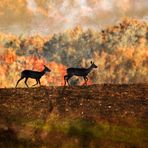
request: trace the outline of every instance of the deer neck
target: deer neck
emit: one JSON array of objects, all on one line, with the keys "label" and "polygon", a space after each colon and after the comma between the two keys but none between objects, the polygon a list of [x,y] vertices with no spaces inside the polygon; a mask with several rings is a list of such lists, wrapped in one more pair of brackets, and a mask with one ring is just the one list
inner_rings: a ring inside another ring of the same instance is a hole
[{"label": "deer neck", "polygon": [[42,71],[41,72],[42,77],[46,72],[45,69]]},{"label": "deer neck", "polygon": [[92,64],[87,70],[88,73],[91,72],[92,68],[93,70]]}]

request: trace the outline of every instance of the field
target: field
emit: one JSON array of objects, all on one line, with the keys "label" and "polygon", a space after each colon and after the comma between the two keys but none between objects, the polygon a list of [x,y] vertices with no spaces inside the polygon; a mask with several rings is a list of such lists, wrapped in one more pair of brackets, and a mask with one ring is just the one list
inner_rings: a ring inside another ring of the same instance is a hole
[{"label": "field", "polygon": [[110,84],[102,84],[100,85],[81,86],[61,87],[44,87],[46,86],[30,88],[4,88],[0,89],[0,147],[46,147],[75,148],[88,147],[92,148],[105,147],[127,147],[135,147],[146,148],[148,145],[148,84],[129,84],[131,85],[124,84],[120,85]]}]

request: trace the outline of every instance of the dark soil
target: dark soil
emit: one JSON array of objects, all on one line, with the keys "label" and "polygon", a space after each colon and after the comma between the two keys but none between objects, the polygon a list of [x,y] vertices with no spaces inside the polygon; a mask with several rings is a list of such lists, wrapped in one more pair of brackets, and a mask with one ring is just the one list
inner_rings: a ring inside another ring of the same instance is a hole
[{"label": "dark soil", "polygon": [[[106,84],[102,85],[82,86],[60,87],[45,87],[25,88],[21,88],[13,89],[15,88],[3,89],[5,88],[0,89],[0,146],[8,147],[10,144],[7,140],[14,141],[13,143],[11,142],[11,146],[20,143],[26,148],[26,143],[30,143],[29,146],[30,147],[37,145],[39,145],[42,143],[41,138],[36,138],[40,135],[44,135],[44,132],[40,132],[38,127],[26,129],[37,136],[34,140],[30,139],[30,135],[27,137],[30,142],[18,139],[20,131],[24,129],[25,123],[29,123],[33,121],[37,121],[43,124],[43,125],[52,118],[52,122],[54,121],[53,116],[58,121],[62,123],[66,120],[72,120],[74,121],[78,119],[89,122],[93,124],[101,124],[108,123],[112,125],[128,128],[140,129],[144,129],[146,132],[144,140],[146,147],[148,138],[147,132],[148,126],[148,85],[146,84],[117,85],[110,84]],[[73,144],[76,140],[71,139],[71,135],[60,132],[47,132],[45,137],[50,138],[54,135],[63,136],[65,140],[70,138]],[[129,147],[136,146],[133,142],[130,146],[124,141],[124,145],[121,145],[120,140],[115,140],[113,146]],[[98,141],[94,136],[93,142],[97,145]],[[103,148],[104,138],[99,140]],[[107,144],[104,144],[104,148],[108,143],[112,143],[112,140],[107,140]],[[61,137],[57,141],[63,140]],[[53,142],[55,147],[59,147]],[[86,146],[91,147],[90,144]],[[87,132],[86,135],[90,135]],[[84,147],[81,144],[80,147]],[[79,142],[81,143],[82,138]]]}]

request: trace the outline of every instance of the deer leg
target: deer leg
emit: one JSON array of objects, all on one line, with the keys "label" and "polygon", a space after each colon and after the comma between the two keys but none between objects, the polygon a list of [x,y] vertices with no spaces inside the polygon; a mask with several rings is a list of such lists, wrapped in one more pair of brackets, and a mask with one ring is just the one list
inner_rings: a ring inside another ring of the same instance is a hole
[{"label": "deer leg", "polygon": [[36,79],[36,83],[33,85],[31,86],[36,86],[38,83],[38,79]]},{"label": "deer leg", "polygon": [[40,78],[38,81],[40,85],[41,86]]},{"label": "deer leg", "polygon": [[17,82],[15,88],[16,88],[18,84],[24,77],[21,77]]},{"label": "deer leg", "polygon": [[66,80],[67,82],[68,75],[65,75],[64,78],[64,83],[65,81],[64,86],[66,85]]},{"label": "deer leg", "polygon": [[83,77],[85,81],[86,82],[82,85],[87,85],[88,78],[85,76],[83,76]]},{"label": "deer leg", "polygon": [[69,87],[70,85],[68,80],[73,76],[69,76],[69,74],[66,80],[68,84]]},{"label": "deer leg", "polygon": [[86,77],[85,76],[86,86],[87,84],[88,78]]},{"label": "deer leg", "polygon": [[25,81],[26,86],[29,87],[27,83],[28,78],[26,78]]}]

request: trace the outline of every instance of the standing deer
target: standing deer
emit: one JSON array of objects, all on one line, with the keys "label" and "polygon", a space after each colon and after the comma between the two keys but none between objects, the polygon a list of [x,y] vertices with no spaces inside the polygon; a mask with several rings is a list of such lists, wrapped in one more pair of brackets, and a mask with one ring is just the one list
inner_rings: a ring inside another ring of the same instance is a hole
[{"label": "standing deer", "polygon": [[25,83],[27,87],[28,87],[28,86],[27,82],[28,78],[36,79],[36,84],[32,85],[33,86],[37,85],[39,82],[40,86],[41,84],[40,80],[43,75],[47,72],[48,72],[52,71],[47,67],[44,65],[44,71],[43,69],[40,73],[39,71],[25,70],[21,72],[21,77],[17,82],[15,88],[16,88],[18,84],[21,80],[25,78]]},{"label": "standing deer", "polygon": [[65,86],[67,81],[68,85],[70,85],[68,81],[71,77],[75,75],[76,76],[82,76],[84,79],[85,83],[83,83],[87,85],[87,81],[88,81],[87,75],[91,72],[93,68],[97,68],[98,67],[94,64],[95,63],[91,61],[91,64],[89,68],[68,68],[67,71],[67,75],[64,76],[65,85],[64,83]]}]

